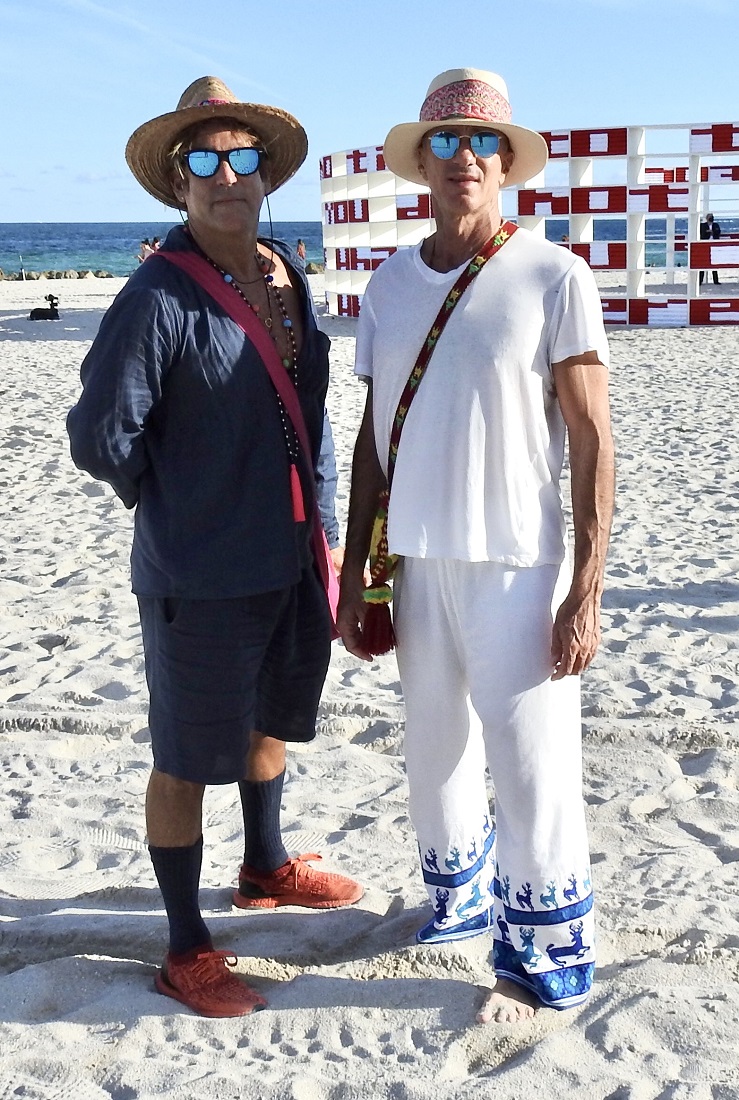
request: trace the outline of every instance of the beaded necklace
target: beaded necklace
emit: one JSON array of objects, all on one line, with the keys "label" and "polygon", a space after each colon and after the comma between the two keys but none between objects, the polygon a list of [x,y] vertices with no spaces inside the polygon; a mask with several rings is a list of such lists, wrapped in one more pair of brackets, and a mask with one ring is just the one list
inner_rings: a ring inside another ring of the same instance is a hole
[{"label": "beaded necklace", "polygon": [[[291,373],[293,382],[297,387],[297,348],[292,320],[290,319],[280,291],[274,284],[274,277],[271,273],[263,271],[257,280],[236,280],[233,276],[226,272],[206,254],[202,253],[227,284],[231,285],[268,331],[277,347],[277,338],[273,331],[274,323],[272,308],[272,296],[275,300],[281,317],[281,327],[285,330],[289,352],[287,356],[281,358],[283,366]],[[251,303],[238,284],[242,281],[246,285],[260,281],[264,281],[269,314],[267,318],[261,316],[260,306]],[[257,252],[255,259],[260,269],[267,267],[269,262]]]},{"label": "beaded necklace", "polygon": [[[289,349],[289,355],[280,359],[297,391],[298,386],[297,363],[297,346],[293,326],[280,291],[274,284],[274,276],[263,268],[269,268],[269,261],[259,253],[254,256],[262,274],[255,280],[240,280],[246,285],[264,280],[269,317],[261,317],[260,307],[250,302],[233,276],[222,269],[195,241],[190,233],[191,240],[201,254],[207,261],[236,292],[267,330],[278,348],[276,337],[273,331],[272,294],[275,298],[281,317],[281,326],[285,332]],[[296,433],[280,396],[276,393],[278,408],[290,464],[291,488],[295,521],[306,520],[297,467],[299,445]]]}]

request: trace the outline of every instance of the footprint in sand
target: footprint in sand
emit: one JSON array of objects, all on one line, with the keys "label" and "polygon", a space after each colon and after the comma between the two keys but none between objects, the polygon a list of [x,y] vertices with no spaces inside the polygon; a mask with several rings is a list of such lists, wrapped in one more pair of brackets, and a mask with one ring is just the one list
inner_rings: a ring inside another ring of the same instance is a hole
[{"label": "footprint in sand", "polygon": [[6,1078],[0,1087],[0,1100],[17,1100],[21,1097],[25,1100],[110,1100],[111,1094],[92,1082],[63,1069],[56,1071],[45,1061],[38,1064],[30,1064],[27,1071],[10,1069],[2,1075]]},{"label": "footprint in sand", "polygon": [[82,492],[87,496],[91,498],[101,497],[106,495],[106,492],[103,486],[97,482],[90,482],[80,486]]},{"label": "footprint in sand", "polygon": [[98,688],[93,689],[93,693],[103,699],[114,701],[121,701],[130,697],[133,693],[128,687],[117,681],[112,681]]}]

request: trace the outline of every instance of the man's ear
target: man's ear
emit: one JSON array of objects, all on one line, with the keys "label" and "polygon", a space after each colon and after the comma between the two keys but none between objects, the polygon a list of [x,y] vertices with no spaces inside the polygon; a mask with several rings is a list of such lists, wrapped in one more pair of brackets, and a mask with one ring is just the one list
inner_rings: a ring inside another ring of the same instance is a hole
[{"label": "man's ear", "polygon": [[503,176],[502,174],[501,183],[504,183],[505,179],[510,171],[513,165],[515,158],[515,153],[510,149],[501,155],[501,161]]},{"label": "man's ear", "polygon": [[417,162],[419,174],[426,180],[427,176],[423,162],[423,138],[419,143],[416,150],[417,156]]},{"label": "man's ear", "polygon": [[172,190],[176,198],[180,203],[184,204],[185,200],[185,182],[181,175],[176,172],[173,172],[172,177]]}]

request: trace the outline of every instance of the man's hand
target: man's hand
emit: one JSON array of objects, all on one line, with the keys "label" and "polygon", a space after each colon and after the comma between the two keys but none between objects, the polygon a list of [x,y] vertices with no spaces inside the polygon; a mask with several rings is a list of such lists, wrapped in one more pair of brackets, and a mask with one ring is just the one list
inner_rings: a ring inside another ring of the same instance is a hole
[{"label": "man's hand", "polygon": [[337,577],[340,578],[342,571],[345,553],[344,547],[340,545],[329,550],[335,572]]},{"label": "man's hand", "polygon": [[600,596],[596,593],[589,593],[583,597],[571,591],[558,610],[553,627],[552,636],[551,654],[554,670],[551,680],[559,680],[569,675],[578,675],[588,668],[594,657],[600,642]]},{"label": "man's hand", "polygon": [[343,644],[349,652],[363,660],[371,662],[374,658],[364,649],[362,631],[367,605],[363,598],[364,585],[361,580],[351,582],[346,573],[342,576],[341,591],[337,611],[337,628],[340,633]]},{"label": "man's hand", "polygon": [[[345,555],[345,548],[342,546],[337,546],[329,551],[337,578],[341,579]],[[363,575],[364,587],[368,587],[371,583],[371,575],[368,567],[365,567]]]}]

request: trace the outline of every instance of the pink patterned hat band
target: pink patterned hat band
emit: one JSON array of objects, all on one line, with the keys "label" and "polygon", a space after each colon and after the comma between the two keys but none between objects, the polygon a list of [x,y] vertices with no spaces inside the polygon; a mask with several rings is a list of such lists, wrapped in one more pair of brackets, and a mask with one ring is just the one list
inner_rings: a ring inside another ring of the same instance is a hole
[{"label": "pink patterned hat band", "polygon": [[419,118],[420,122],[440,122],[456,118],[465,119],[475,119],[490,123],[509,123],[511,119],[511,107],[507,99],[487,82],[472,79],[468,79],[444,85],[429,95],[422,106]]}]

